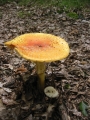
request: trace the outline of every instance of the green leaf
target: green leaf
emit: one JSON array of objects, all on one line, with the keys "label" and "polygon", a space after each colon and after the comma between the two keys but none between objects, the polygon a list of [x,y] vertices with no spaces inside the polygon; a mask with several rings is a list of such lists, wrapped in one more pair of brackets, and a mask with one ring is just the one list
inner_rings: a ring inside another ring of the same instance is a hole
[{"label": "green leaf", "polygon": [[79,108],[84,116],[88,116],[86,109],[90,108],[89,107],[86,103],[82,101],[82,102],[79,103]]},{"label": "green leaf", "polygon": [[70,84],[67,84],[63,87],[65,87],[65,89],[70,89]]}]

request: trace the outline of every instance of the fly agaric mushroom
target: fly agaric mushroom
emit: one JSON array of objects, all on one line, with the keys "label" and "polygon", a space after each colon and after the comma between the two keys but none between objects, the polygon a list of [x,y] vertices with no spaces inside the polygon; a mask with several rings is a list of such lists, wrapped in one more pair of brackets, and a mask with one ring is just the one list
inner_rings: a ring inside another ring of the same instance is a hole
[{"label": "fly agaric mushroom", "polygon": [[45,79],[45,62],[50,62],[54,61],[61,60],[67,57],[69,53],[69,48],[68,44],[65,40],[61,38],[50,34],[40,33],[26,33],[28,34],[21,35],[12,40],[9,41],[4,44],[6,45],[12,49],[14,49],[23,57],[28,60],[32,61],[36,63],[36,71],[38,75],[39,81],[39,87],[42,89],[44,89]]}]

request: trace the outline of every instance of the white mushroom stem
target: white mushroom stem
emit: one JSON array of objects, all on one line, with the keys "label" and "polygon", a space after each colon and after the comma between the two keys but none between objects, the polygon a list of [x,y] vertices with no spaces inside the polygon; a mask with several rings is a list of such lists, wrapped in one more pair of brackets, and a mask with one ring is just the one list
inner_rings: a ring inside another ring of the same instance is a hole
[{"label": "white mushroom stem", "polygon": [[41,90],[43,90],[45,85],[45,70],[46,66],[45,68],[45,62],[35,62],[36,64],[36,71],[38,75],[39,80],[38,81],[38,85]]}]

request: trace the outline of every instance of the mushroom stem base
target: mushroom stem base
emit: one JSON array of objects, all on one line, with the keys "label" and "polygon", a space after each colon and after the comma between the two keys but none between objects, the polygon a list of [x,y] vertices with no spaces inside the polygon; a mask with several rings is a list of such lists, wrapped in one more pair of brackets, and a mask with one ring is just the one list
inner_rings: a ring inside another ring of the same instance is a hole
[{"label": "mushroom stem base", "polygon": [[38,83],[39,89],[43,90],[45,85],[45,63],[43,62],[36,62],[36,71],[38,75],[39,81],[38,79]]}]

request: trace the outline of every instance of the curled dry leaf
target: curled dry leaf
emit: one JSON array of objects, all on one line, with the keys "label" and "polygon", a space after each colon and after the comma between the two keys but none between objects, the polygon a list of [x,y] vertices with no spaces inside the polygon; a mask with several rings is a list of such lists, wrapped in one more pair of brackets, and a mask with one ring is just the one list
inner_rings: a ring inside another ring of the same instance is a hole
[{"label": "curled dry leaf", "polygon": [[3,87],[3,83],[1,81],[0,83],[0,88],[2,88]]},{"label": "curled dry leaf", "polygon": [[3,104],[8,105],[14,105],[18,103],[12,99],[10,99],[4,96],[2,96],[2,100]]},{"label": "curled dry leaf", "polygon": [[3,88],[5,92],[6,91],[7,93],[11,93],[13,91],[9,88]]},{"label": "curled dry leaf", "polygon": [[5,64],[5,67],[6,65],[9,69],[13,70],[13,66],[10,64]]},{"label": "curled dry leaf", "polygon": [[74,115],[79,116],[81,116],[81,112],[79,112],[74,104],[73,105],[74,109],[68,111],[71,111]]},{"label": "curled dry leaf", "polygon": [[2,102],[0,98],[0,113],[4,108],[5,110],[5,107]]},{"label": "curled dry leaf", "polygon": [[17,74],[18,73],[22,73],[27,72],[27,70],[23,64],[22,66],[21,66],[15,70]]}]

